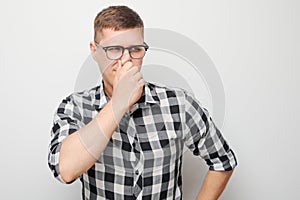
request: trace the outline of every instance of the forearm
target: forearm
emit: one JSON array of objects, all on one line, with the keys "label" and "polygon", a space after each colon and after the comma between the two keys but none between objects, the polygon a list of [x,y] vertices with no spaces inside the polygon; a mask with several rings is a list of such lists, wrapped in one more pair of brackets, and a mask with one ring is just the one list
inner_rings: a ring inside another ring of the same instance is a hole
[{"label": "forearm", "polygon": [[126,111],[113,109],[112,102],[110,100],[91,122],[82,128],[70,135],[65,138],[62,143],[60,152],[59,157],[59,168],[60,174],[62,178],[65,182],[69,182],[73,180],[88,170],[97,160],[105,148],[114,131],[125,112]]},{"label": "forearm", "polygon": [[229,171],[215,171],[209,170],[206,175],[203,183],[199,193],[197,197],[197,200],[217,200],[223,191],[230,177],[233,172],[233,170]]}]

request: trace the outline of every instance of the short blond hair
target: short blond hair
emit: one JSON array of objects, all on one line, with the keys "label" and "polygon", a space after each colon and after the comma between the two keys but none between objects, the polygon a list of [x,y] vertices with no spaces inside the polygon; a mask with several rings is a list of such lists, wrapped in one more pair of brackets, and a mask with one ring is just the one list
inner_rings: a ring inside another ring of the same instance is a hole
[{"label": "short blond hair", "polygon": [[133,10],[130,8],[126,6],[111,6],[109,7],[104,9],[100,12],[99,12],[95,18],[94,23],[94,39],[96,43],[96,38],[98,33],[101,33],[102,30],[108,28],[108,29],[112,29],[115,31],[126,29],[135,28],[143,28],[144,26],[143,22],[139,15]]}]

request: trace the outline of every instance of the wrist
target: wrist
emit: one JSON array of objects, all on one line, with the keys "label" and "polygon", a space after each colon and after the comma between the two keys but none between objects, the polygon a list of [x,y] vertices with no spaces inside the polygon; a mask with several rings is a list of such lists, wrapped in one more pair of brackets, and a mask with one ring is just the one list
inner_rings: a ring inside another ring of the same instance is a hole
[{"label": "wrist", "polygon": [[128,110],[128,105],[126,105],[123,101],[122,103],[122,99],[116,98],[114,98],[112,97],[109,102],[111,111],[113,115],[116,119],[121,119],[123,116]]}]

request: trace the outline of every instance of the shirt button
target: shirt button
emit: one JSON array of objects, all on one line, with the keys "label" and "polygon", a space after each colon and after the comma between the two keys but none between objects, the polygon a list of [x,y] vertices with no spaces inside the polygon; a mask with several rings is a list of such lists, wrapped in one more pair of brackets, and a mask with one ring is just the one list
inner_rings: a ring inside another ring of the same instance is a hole
[{"label": "shirt button", "polygon": [[138,175],[139,173],[138,169],[137,171],[136,169],[135,174]]}]

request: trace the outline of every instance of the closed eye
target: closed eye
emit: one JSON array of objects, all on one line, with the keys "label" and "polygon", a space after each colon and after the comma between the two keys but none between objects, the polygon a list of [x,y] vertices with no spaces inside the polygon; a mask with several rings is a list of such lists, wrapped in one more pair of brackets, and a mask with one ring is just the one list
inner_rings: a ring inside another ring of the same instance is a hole
[{"label": "closed eye", "polygon": [[142,46],[134,46],[130,48],[130,51],[137,52],[145,50],[144,49],[144,47]]},{"label": "closed eye", "polygon": [[119,46],[112,46],[108,48],[107,47],[107,51],[114,52],[119,52],[123,50],[123,48]]}]

